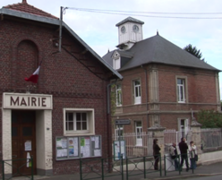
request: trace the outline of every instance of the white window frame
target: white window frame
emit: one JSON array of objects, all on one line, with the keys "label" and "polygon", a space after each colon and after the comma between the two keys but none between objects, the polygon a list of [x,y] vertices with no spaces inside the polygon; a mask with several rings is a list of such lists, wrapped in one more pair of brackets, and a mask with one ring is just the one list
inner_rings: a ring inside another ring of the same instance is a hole
[{"label": "white window frame", "polygon": [[[139,80],[134,80],[133,83],[134,99],[134,104],[141,104],[141,81]],[[136,82],[139,82],[139,84],[136,84]]]},{"label": "white window frame", "polygon": [[[142,140],[142,122],[140,121],[135,121],[135,128],[136,142],[136,146],[142,146],[143,145]],[[140,126],[139,124],[140,122]]]},{"label": "white window frame", "polygon": [[[177,86],[177,102],[180,103],[185,103],[186,101],[186,79],[184,78],[179,78],[179,76],[176,80]],[[180,84],[179,85],[178,80],[181,80],[182,82],[182,84]]]},{"label": "white window frame", "polygon": [[121,136],[120,137],[121,141],[123,138],[123,125],[116,125],[115,128],[115,140],[119,140],[119,133],[118,135],[119,131]]},{"label": "white window frame", "polygon": [[[63,111],[63,129],[64,133],[62,133],[66,136],[70,136],[89,135],[95,135],[95,120],[94,109],[92,108],[64,108]],[[76,123],[75,114],[77,113],[86,113],[87,115],[87,121],[86,119],[87,125],[87,130],[76,130]],[[66,130],[66,121],[67,113],[74,113],[74,118],[73,122],[75,125],[73,130]]]},{"label": "white window frame", "polygon": [[116,70],[120,69],[120,57],[116,59],[113,59],[113,68]]},{"label": "white window frame", "polygon": [[122,106],[122,92],[121,85],[116,85],[116,106]]},{"label": "white window frame", "polygon": [[178,129],[180,133],[179,135],[179,139],[181,139],[183,137],[187,138],[187,135],[189,131],[189,119],[185,118],[179,118],[178,121]]}]

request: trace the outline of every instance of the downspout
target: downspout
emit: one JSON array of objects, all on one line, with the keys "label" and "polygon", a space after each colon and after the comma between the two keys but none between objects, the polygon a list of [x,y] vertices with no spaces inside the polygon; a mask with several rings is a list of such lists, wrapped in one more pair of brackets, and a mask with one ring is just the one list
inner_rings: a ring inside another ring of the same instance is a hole
[{"label": "downspout", "polygon": [[146,119],[147,123],[147,128],[149,125],[149,117],[148,113],[149,109],[148,98],[148,88],[147,73],[147,69],[142,65],[140,66],[144,69],[145,73],[145,78],[146,84],[145,82],[146,92],[146,108],[147,112],[146,117],[147,115]]},{"label": "downspout", "polygon": [[115,83],[111,83],[107,85],[107,141],[108,147],[107,145],[108,150],[107,148],[108,153],[107,151],[108,157],[108,171],[111,172],[112,172],[112,165],[111,167],[112,159],[112,144],[111,146],[112,140],[112,132],[110,132],[111,128],[111,112],[110,108],[111,110],[110,105],[110,89],[111,85],[116,84],[116,80]]}]

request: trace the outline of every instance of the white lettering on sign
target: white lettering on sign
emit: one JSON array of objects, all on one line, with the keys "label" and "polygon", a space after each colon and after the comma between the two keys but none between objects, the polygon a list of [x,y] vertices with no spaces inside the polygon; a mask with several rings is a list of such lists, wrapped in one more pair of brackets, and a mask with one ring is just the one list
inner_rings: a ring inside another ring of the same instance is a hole
[{"label": "white lettering on sign", "polygon": [[3,108],[18,109],[52,109],[52,95],[38,94],[31,94],[13,93],[3,93]]},{"label": "white lettering on sign", "polygon": [[115,124],[118,125],[130,125],[131,121],[127,119],[123,120],[115,120]]}]

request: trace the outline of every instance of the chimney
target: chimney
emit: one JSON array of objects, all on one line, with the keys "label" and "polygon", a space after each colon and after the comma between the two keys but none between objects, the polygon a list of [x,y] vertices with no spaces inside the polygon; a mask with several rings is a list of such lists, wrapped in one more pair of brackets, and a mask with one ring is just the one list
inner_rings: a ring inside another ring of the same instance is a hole
[{"label": "chimney", "polygon": [[27,4],[27,1],[26,0],[22,0],[23,5],[24,4]]}]

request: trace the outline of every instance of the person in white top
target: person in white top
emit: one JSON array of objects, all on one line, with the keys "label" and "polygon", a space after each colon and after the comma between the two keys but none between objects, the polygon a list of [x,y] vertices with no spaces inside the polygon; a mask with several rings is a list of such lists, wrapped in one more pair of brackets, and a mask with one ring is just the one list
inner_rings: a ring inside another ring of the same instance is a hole
[{"label": "person in white top", "polygon": [[191,166],[190,169],[196,169],[196,162],[195,155],[197,155],[197,153],[196,144],[195,146],[193,141],[191,141],[189,147],[189,152],[190,162]]},{"label": "person in white top", "polygon": [[179,170],[179,159],[178,161],[179,158],[177,150],[176,145],[175,143],[172,143],[172,147],[171,145],[169,152],[170,150],[171,159],[175,161],[174,162],[175,170]]}]

